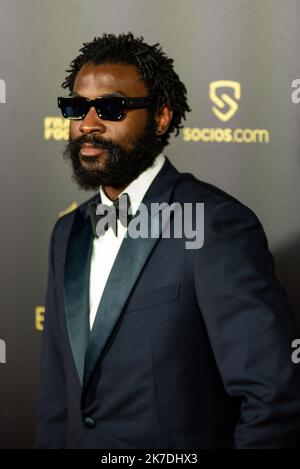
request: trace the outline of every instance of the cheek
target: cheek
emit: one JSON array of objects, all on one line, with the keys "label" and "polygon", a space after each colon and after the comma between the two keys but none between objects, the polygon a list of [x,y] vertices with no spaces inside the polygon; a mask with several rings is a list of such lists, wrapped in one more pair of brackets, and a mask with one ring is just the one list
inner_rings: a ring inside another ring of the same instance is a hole
[{"label": "cheek", "polygon": [[123,122],[127,124],[119,128],[118,135],[119,139],[123,141],[125,146],[125,143],[128,148],[133,148],[135,142],[144,132],[146,125],[147,117],[146,119],[146,114],[144,110],[140,110],[140,112],[136,111],[134,115],[128,115],[126,120]]},{"label": "cheek", "polygon": [[69,135],[71,139],[78,137],[80,134],[79,129],[80,123],[77,121],[73,121],[75,120],[71,121],[70,120]]},{"label": "cheek", "polygon": [[147,120],[147,111],[144,109],[138,109],[140,110],[136,110],[132,111],[132,115],[131,112],[128,116],[128,120],[129,118],[132,129],[138,133],[142,133],[145,128]]}]

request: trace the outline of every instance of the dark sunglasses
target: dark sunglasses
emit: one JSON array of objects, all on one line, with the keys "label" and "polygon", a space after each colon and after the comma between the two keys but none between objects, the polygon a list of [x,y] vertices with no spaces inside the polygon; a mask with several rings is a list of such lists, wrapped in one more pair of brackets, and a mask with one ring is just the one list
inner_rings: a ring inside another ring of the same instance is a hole
[{"label": "dark sunglasses", "polygon": [[101,97],[90,100],[90,99],[83,97],[58,97],[58,106],[61,110],[63,117],[72,120],[83,120],[88,113],[91,107],[95,108],[99,117],[104,120],[119,121],[124,117],[126,109],[138,109],[147,107],[148,103],[147,97],[126,98],[120,97]]}]

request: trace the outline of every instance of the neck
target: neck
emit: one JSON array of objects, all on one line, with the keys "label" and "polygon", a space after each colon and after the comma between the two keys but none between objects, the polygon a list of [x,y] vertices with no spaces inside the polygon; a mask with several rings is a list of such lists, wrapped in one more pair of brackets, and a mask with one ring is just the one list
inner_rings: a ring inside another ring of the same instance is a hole
[{"label": "neck", "polygon": [[104,186],[102,187],[106,195],[110,200],[115,201],[123,190],[128,186],[126,185],[124,186],[116,187],[108,186]]}]

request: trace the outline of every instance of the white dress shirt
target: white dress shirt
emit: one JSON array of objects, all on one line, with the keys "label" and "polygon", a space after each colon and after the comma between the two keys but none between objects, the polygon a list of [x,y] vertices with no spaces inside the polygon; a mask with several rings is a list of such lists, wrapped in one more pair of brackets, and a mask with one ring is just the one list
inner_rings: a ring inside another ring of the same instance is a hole
[{"label": "white dress shirt", "polygon": [[[103,235],[98,238],[94,238],[90,269],[90,288],[89,292],[90,314],[90,329],[92,329],[100,301],[109,275],[127,230],[118,219],[117,232],[117,237],[111,227]],[[135,214],[144,196],[152,182],[164,164],[165,156],[161,153],[156,158],[154,164],[143,172],[125,188],[119,196],[124,193],[128,193],[131,204],[132,214]],[[101,185],[100,188],[101,202],[111,206],[114,202],[107,197]]]}]

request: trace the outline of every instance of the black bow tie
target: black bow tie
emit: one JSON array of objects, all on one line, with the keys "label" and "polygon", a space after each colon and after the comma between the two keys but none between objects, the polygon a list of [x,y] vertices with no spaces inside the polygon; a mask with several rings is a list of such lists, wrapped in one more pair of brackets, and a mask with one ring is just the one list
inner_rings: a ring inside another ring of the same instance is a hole
[{"label": "black bow tie", "polygon": [[110,206],[102,203],[92,202],[89,205],[89,209],[92,226],[95,237],[101,237],[111,226],[116,236],[117,236],[117,224],[118,218],[124,226],[127,227],[129,222],[132,218],[129,194],[125,193],[117,199]]}]

